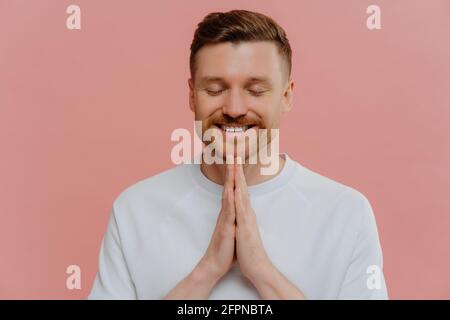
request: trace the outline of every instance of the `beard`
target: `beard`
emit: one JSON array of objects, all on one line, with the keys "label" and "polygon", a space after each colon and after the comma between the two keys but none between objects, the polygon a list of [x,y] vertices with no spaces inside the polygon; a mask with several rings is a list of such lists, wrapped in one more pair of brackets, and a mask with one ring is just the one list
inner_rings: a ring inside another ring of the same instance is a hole
[{"label": "beard", "polygon": [[268,130],[264,122],[261,118],[247,115],[236,118],[221,113],[220,115],[214,116],[202,121],[202,135],[206,148],[210,147],[211,154],[217,160],[221,159],[224,163],[228,163],[239,157],[246,163],[255,163],[261,148],[265,148],[269,145],[273,137],[270,130]]}]

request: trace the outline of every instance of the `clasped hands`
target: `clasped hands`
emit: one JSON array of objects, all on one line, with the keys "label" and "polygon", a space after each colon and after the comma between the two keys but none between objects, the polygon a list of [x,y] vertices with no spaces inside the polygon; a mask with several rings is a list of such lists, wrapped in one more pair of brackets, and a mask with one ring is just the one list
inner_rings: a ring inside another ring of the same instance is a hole
[{"label": "clasped hands", "polygon": [[208,248],[203,258],[208,264],[215,276],[219,278],[226,274],[236,259],[243,275],[247,277],[252,283],[262,280],[266,272],[269,272],[272,265],[269,258],[266,253],[261,240],[256,218],[256,214],[251,206],[246,182],[243,170],[242,164],[226,164],[226,169],[223,193],[222,196],[222,206],[217,221],[215,229]]},{"label": "clasped hands", "polygon": [[205,253],[194,270],[171,290],[165,299],[206,299],[217,281],[228,272],[236,259],[243,275],[250,280],[260,295],[262,299],[305,299],[303,293],[272,264],[263,246],[260,236],[255,213],[251,206],[245,178],[241,164],[226,164],[226,170],[221,209],[217,218],[217,222],[208,247]]}]

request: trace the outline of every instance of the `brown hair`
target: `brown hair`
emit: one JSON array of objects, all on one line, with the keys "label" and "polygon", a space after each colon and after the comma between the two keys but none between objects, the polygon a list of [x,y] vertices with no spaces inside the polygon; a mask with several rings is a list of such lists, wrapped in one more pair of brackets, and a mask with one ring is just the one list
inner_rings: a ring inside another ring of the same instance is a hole
[{"label": "brown hair", "polygon": [[262,14],[245,10],[234,10],[226,12],[214,12],[209,14],[198,24],[190,49],[190,67],[191,77],[193,77],[195,72],[195,56],[199,49],[208,44],[214,44],[226,42],[237,43],[241,41],[273,41],[278,46],[279,52],[286,61],[288,68],[288,75],[291,75],[292,55],[291,48],[285,32],[274,20],[267,16]]}]

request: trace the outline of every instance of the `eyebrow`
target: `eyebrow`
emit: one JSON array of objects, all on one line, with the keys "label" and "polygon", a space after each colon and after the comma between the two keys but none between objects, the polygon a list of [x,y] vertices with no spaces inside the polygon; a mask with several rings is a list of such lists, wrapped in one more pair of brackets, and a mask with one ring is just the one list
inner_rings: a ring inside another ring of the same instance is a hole
[{"label": "eyebrow", "polygon": [[[246,84],[263,83],[261,84],[271,85],[271,83],[272,83],[270,79],[266,77],[250,77],[246,82]],[[199,83],[202,84],[207,84],[213,82],[217,82],[226,83],[226,82],[222,77],[212,76],[205,76],[200,79]]]},{"label": "eyebrow", "polygon": [[253,84],[253,83],[269,85],[269,87],[272,83],[272,82],[269,78],[265,77],[252,77],[246,82],[249,84]]},{"label": "eyebrow", "polygon": [[206,77],[202,77],[199,82],[201,84],[205,84],[213,82],[225,82],[223,78],[219,77],[209,76],[204,76]]}]

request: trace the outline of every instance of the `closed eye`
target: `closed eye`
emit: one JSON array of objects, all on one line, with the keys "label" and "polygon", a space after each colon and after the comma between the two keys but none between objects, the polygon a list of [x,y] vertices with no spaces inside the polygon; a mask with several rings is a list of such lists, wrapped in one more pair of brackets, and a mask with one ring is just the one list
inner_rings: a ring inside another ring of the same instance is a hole
[{"label": "closed eye", "polygon": [[260,96],[264,94],[267,90],[248,90],[250,94],[256,96]]},{"label": "closed eye", "polygon": [[223,89],[219,90],[215,90],[205,89],[205,91],[206,91],[208,95],[215,96],[219,95],[225,90]]}]

